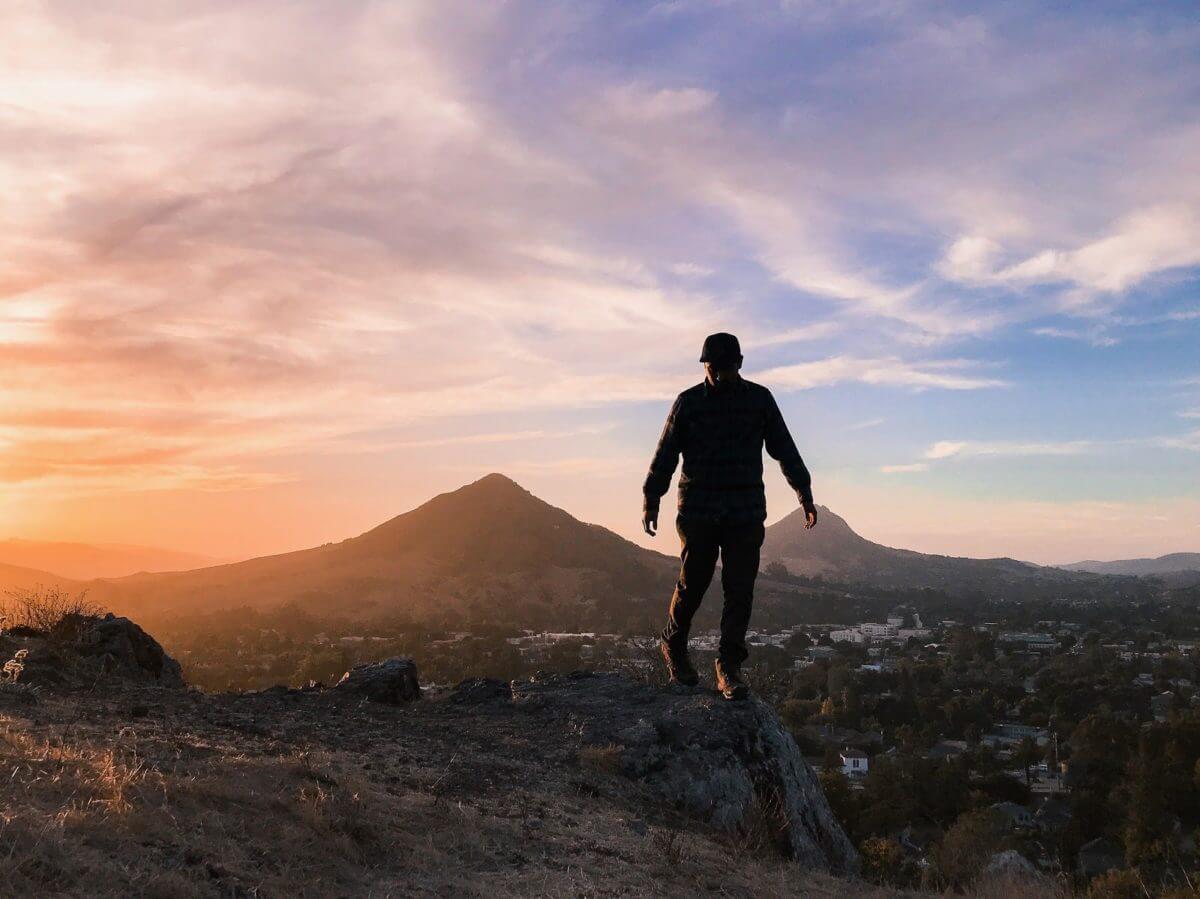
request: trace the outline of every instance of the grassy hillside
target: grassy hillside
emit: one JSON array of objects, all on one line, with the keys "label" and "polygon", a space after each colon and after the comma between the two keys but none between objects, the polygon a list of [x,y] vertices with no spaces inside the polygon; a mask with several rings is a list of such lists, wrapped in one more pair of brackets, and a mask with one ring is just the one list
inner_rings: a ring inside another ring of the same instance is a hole
[{"label": "grassy hillside", "polygon": [[215,695],[108,685],[101,695],[43,698],[33,707],[0,696],[0,765],[13,776],[1,779],[0,894],[9,895],[192,897],[459,896],[732,896],[892,896],[893,892],[810,872],[781,858],[754,837],[726,837],[645,802],[613,773],[606,752],[580,752],[558,733],[530,727],[524,716],[496,716],[444,702],[422,701],[404,708],[307,698],[302,702],[266,695]]}]

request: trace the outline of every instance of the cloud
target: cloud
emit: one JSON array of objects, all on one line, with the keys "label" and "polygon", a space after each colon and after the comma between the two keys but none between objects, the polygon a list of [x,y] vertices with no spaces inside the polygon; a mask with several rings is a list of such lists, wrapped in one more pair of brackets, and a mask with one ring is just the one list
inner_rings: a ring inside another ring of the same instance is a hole
[{"label": "cloud", "polygon": [[1103,441],[1095,440],[1079,440],[1058,442],[986,441],[938,441],[930,445],[921,456],[925,459],[932,460],[991,457],[1073,456],[1098,452],[1118,447],[1152,447],[1191,450],[1200,449],[1200,429],[1181,434],[1169,435],[1154,435]]},{"label": "cloud", "polygon": [[1191,205],[1163,204],[1136,210],[1116,223],[1109,233],[1072,250],[1045,250],[992,274],[984,279],[1005,282],[1045,283],[1066,282],[1082,288],[1111,293],[1124,291],[1138,284],[1151,275],[1175,268],[1200,265],[1200,216]]},{"label": "cloud", "polygon": [[896,358],[865,359],[839,356],[815,361],[774,368],[758,373],[754,378],[782,390],[801,390],[850,382],[892,387],[908,387],[919,391],[928,389],[975,390],[1007,386],[1006,382],[999,379],[963,373],[964,369],[972,368],[975,363],[959,359],[909,363]]},{"label": "cloud", "polygon": [[608,90],[607,101],[612,111],[620,117],[640,122],[669,119],[701,112],[711,106],[717,97],[713,91],[693,87],[681,88],[656,88],[643,85],[624,85]]},{"label": "cloud", "polygon": [[923,454],[923,458],[934,460],[953,458],[966,458],[992,456],[1052,456],[1077,455],[1094,450],[1098,444],[1091,441],[1047,442],[1014,442],[938,441],[930,446]]},{"label": "cloud", "polygon": [[936,267],[940,275],[948,280],[959,281],[986,281],[991,278],[994,270],[994,261],[1001,251],[1001,247],[994,241],[984,236],[968,235],[959,238],[952,243]]},{"label": "cloud", "polygon": [[1152,445],[1173,449],[1179,449],[1189,451],[1200,451],[1200,429],[1196,429],[1181,435],[1168,436],[1156,438],[1151,441]]},{"label": "cloud", "polygon": [[[363,442],[358,435],[352,435],[337,442],[338,448],[350,451],[384,452],[405,449],[422,449],[439,447],[487,445],[549,441],[581,436],[595,436],[613,431],[615,423],[554,430],[538,429],[479,433],[414,439],[371,440]],[[325,448],[334,448],[327,444]]]},{"label": "cloud", "polygon": [[517,476],[563,475],[568,476],[604,477],[618,475],[627,475],[632,471],[642,472],[646,465],[645,457],[627,456],[568,456],[551,459],[517,459],[504,462],[504,468],[507,473]]},{"label": "cloud", "polygon": [[1072,249],[1045,249],[1006,265],[997,265],[1002,253],[1001,245],[985,237],[965,236],[953,242],[936,267],[942,276],[955,282],[1014,287],[1062,285],[1070,289],[1058,294],[1058,308],[1053,311],[1104,318],[1104,323],[1078,329],[1043,327],[1033,329],[1034,334],[1084,340],[1096,346],[1112,346],[1119,341],[1105,333],[1105,327],[1192,321],[1198,316],[1195,309],[1176,309],[1157,316],[1120,315],[1112,312],[1122,296],[1155,276],[1177,269],[1187,269],[1200,265],[1200,205],[1193,203],[1164,203],[1133,210],[1110,226],[1108,232]]},{"label": "cloud", "polygon": [[1107,334],[1103,325],[1086,328],[1073,329],[1067,328],[1045,327],[1033,328],[1032,333],[1038,336],[1061,338],[1086,342],[1096,347],[1108,347],[1117,345],[1120,341],[1116,338]]},{"label": "cloud", "polygon": [[901,473],[922,472],[928,470],[928,465],[925,463],[910,463],[904,464],[885,465],[880,467],[879,471],[886,474]]},{"label": "cloud", "polygon": [[862,430],[876,427],[884,423],[887,419],[880,417],[876,417],[859,422],[848,426],[847,430]]},{"label": "cloud", "polygon": [[829,339],[841,332],[844,325],[835,321],[823,321],[760,335],[753,334],[740,340],[744,350],[778,346],[794,343]]},{"label": "cloud", "polygon": [[671,273],[682,277],[697,278],[701,278],[712,275],[715,271],[712,268],[694,263],[681,262],[669,265],[668,269]]}]

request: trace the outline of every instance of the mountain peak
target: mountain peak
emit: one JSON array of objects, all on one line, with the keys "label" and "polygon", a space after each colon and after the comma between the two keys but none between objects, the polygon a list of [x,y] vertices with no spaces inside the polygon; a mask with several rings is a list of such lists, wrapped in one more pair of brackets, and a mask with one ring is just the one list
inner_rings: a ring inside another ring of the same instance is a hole
[{"label": "mountain peak", "polygon": [[482,489],[495,490],[499,489],[510,490],[514,489],[525,493],[529,492],[515,481],[502,473],[492,472],[461,488],[465,490]]},{"label": "mountain peak", "polygon": [[809,539],[815,536],[823,538],[827,536],[860,540],[864,539],[851,528],[844,518],[838,515],[826,506],[818,504],[816,507],[818,512],[818,524],[816,529],[802,534],[807,519],[803,508],[797,508],[773,525],[770,530],[776,535],[784,534],[791,538],[799,535]]}]

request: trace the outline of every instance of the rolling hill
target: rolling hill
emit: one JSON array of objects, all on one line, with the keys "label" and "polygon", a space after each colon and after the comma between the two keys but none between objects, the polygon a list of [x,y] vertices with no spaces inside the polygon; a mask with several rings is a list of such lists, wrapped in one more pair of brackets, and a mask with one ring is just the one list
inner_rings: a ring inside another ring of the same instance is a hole
[{"label": "rolling hill", "polygon": [[71,592],[77,592],[85,587],[83,583],[46,571],[25,567],[0,563],[0,606],[4,601],[4,595],[13,590],[31,590],[42,588],[60,587]]},{"label": "rolling hill", "polygon": [[884,546],[868,540],[853,531],[845,520],[821,505],[818,526],[809,532],[804,529],[804,513],[799,508],[767,529],[762,554],[764,561],[781,562],[792,573],[888,588],[908,588],[931,587],[955,594],[978,592],[991,595],[1007,596],[1036,587],[1075,586],[1086,583],[1098,584],[1105,579],[1083,573],[1074,573],[1007,558],[981,559],[930,554]]},{"label": "rolling hill", "polygon": [[129,545],[97,545],[81,543],[8,539],[0,542],[0,564],[31,568],[55,573],[61,577],[76,580],[119,577],[141,572],[182,571],[215,564],[218,560],[192,553]]},{"label": "rolling hill", "polygon": [[1140,558],[1110,561],[1100,561],[1090,560],[1057,566],[1066,570],[1091,572],[1101,574],[1145,576],[1167,575],[1182,572],[1200,572],[1200,553],[1188,553],[1183,552],[1169,554],[1153,558]]},{"label": "rolling hill", "polygon": [[95,596],[113,606],[151,620],[160,615],[249,607],[261,610],[296,603],[300,608],[358,618],[386,612],[411,615],[415,620],[481,624],[511,620],[514,615],[534,625],[562,626],[564,620],[596,621],[605,603],[634,596],[659,596],[672,579],[673,559],[644,549],[600,526],[585,523],[534,496],[505,476],[492,474],[457,490],[441,495],[354,538],[309,549],[187,572],[148,574],[97,582]]}]

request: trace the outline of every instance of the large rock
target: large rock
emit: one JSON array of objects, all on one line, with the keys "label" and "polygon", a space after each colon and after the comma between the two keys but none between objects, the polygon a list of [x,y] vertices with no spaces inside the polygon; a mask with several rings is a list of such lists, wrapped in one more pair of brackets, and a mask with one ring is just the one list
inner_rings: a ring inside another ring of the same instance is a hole
[{"label": "large rock", "polygon": [[840,874],[856,874],[861,866],[858,855],[833,815],[816,776],[774,711],[757,697],[741,703],[727,702],[709,690],[678,688],[660,689],[611,674],[578,673],[570,675],[550,675],[512,683],[512,702],[564,719],[586,746],[614,746],[619,752],[620,773],[644,784],[677,807],[727,831],[764,827],[788,855],[807,866]]},{"label": "large rock", "polygon": [[168,654],[157,641],[131,620],[108,613],[102,618],[81,618],[75,627],[78,637],[77,651],[81,656],[101,659],[106,672],[169,687],[183,687],[184,683],[180,664]]},{"label": "large rock", "polygon": [[987,863],[982,872],[985,877],[1001,877],[1013,880],[1024,880],[1036,881],[1042,878],[1034,864],[1014,849],[1008,849],[993,854]]},{"label": "large rock", "polygon": [[381,662],[358,664],[345,673],[334,689],[340,692],[357,694],[374,701],[392,704],[398,704],[419,698],[420,692],[416,663],[410,658],[393,658]]}]

